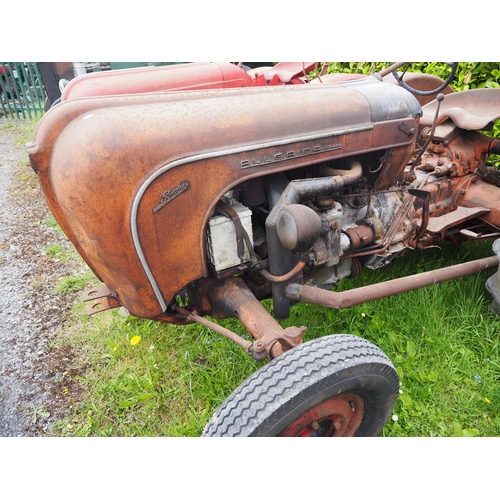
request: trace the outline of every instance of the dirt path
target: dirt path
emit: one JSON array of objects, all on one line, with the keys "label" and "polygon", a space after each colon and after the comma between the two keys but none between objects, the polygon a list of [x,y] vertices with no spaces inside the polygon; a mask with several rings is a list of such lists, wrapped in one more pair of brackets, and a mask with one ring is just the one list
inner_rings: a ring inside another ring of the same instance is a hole
[{"label": "dirt path", "polygon": [[69,245],[64,236],[46,223],[49,213],[40,191],[36,177],[29,165],[25,147],[16,145],[16,127],[11,127],[8,119],[0,118],[0,336],[0,436],[35,436],[51,434],[55,423],[65,416],[65,411],[77,389],[65,386],[65,374],[70,369],[71,353],[51,348],[51,340],[64,320],[74,298],[54,294],[54,287],[61,277],[71,272],[71,264],[55,259],[44,252],[45,247],[55,244]]}]

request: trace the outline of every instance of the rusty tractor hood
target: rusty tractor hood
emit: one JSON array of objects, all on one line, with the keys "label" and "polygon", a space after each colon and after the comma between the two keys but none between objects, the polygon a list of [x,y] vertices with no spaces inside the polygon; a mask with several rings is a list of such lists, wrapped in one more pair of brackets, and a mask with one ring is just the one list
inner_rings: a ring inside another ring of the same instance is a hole
[{"label": "rusty tractor hood", "polygon": [[178,291],[191,282],[208,276],[204,242],[206,225],[220,196],[244,180],[340,157],[393,147],[410,148],[414,138],[407,130],[417,128],[421,108],[413,96],[401,88],[368,79],[359,84],[311,85],[146,94],[68,100],[50,110],[38,124],[33,142],[28,145],[31,165],[37,173],[49,207],[61,227],[94,272],[132,314],[155,319],[163,315]]}]

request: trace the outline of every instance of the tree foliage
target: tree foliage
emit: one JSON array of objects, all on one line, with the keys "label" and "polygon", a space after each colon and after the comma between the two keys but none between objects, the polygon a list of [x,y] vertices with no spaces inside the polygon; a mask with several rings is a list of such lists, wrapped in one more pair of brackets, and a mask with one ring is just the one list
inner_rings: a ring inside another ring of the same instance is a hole
[{"label": "tree foliage", "polygon": [[[459,62],[455,76],[450,86],[456,91],[472,90],[482,88],[500,88],[500,62]],[[329,62],[327,73],[354,73],[368,75],[375,72],[379,72],[388,67],[392,63],[386,62]],[[446,79],[450,74],[451,69],[449,63],[439,62],[414,62],[409,64],[408,71],[415,72],[421,72],[434,75]],[[484,131],[487,134],[500,139],[500,120],[497,120],[491,131]],[[491,160],[495,166],[500,167],[500,161],[497,156],[492,156]],[[317,69],[320,72],[322,68]]]},{"label": "tree foliage", "polygon": [[[480,88],[496,88],[500,87],[500,62],[459,62],[457,71],[451,86],[457,91]],[[390,65],[388,62],[330,62],[328,69],[328,73],[356,73],[368,75],[374,72],[379,72]],[[417,72],[423,72],[435,75],[445,79],[450,73],[450,68],[447,63],[439,62],[416,62],[411,64],[410,71]]]}]

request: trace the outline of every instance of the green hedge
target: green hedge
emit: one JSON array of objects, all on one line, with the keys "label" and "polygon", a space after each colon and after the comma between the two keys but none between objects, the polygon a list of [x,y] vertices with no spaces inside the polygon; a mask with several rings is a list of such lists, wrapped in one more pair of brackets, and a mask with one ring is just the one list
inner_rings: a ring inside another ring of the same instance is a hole
[{"label": "green hedge", "polygon": [[[457,91],[480,88],[496,88],[500,87],[500,62],[459,62],[457,71],[454,80],[451,85]],[[373,72],[379,72],[390,64],[386,62],[329,62],[328,73],[354,73],[369,74]],[[410,70],[416,72],[423,72],[435,75],[445,79],[450,74],[450,68],[446,63],[436,62],[417,62],[411,64]]]},{"label": "green hedge", "polygon": [[[455,76],[451,84],[452,88],[456,91],[461,91],[482,88],[500,88],[500,62],[459,62]],[[374,72],[379,72],[388,67],[390,63],[386,62],[331,62],[326,73],[356,73],[368,75]],[[438,62],[416,62],[411,64],[408,70],[414,72],[422,72],[435,75],[445,79],[449,76],[451,68],[446,63]],[[500,138],[500,120],[497,120],[494,125],[492,131],[483,131],[488,135],[498,138]],[[500,169],[500,157],[496,155],[491,155],[489,163]]]}]

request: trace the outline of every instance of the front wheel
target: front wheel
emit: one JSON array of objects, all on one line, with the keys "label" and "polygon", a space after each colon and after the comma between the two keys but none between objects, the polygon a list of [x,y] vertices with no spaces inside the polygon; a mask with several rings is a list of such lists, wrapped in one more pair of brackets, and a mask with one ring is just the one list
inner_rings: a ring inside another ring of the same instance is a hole
[{"label": "front wheel", "polygon": [[364,339],[350,335],[332,335],[307,342],[282,354],[260,369],[240,385],[226,400],[213,416],[204,429],[203,436],[302,436],[306,437],[327,436],[375,436],[379,434],[393,410],[399,391],[399,379],[392,363],[380,349]]}]

